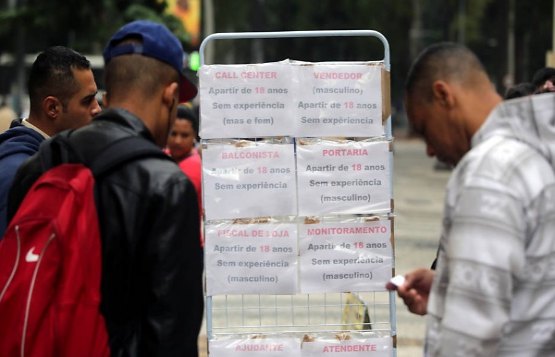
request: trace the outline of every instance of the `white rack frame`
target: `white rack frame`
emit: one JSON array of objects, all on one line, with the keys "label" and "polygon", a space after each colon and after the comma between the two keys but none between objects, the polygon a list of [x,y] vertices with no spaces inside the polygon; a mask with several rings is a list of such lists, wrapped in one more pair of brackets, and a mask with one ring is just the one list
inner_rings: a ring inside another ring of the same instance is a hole
[{"label": "white rack frame", "polygon": [[[351,325],[337,322],[345,307],[345,293],[324,293],[320,294],[272,295],[230,295],[206,296],[205,302],[207,335],[209,341],[216,336],[250,334],[273,334],[333,332],[348,332]],[[201,65],[205,65],[205,52],[209,44],[217,40],[267,39],[330,37],[374,37],[382,42],[384,50],[383,61],[386,71],[390,73],[390,50],[388,40],[380,33],[373,30],[323,30],[320,31],[245,32],[217,33],[209,35],[202,41],[199,52]],[[392,357],[397,357],[397,346],[396,297],[394,292],[358,292],[363,302],[368,302],[370,322],[373,331],[387,331],[393,339]],[[385,135],[387,140],[392,141],[391,116],[388,116],[385,126]],[[391,196],[393,198],[393,177],[390,178]],[[393,153],[390,157],[391,169],[393,166]],[[395,256],[393,248],[393,269],[395,266]],[[318,311],[318,317],[312,317],[314,311]],[[256,324],[249,324],[246,320],[259,322]],[[348,304],[356,309],[360,305]],[[382,317],[387,314],[389,312],[388,320]],[[393,217],[393,208],[389,216]]]}]

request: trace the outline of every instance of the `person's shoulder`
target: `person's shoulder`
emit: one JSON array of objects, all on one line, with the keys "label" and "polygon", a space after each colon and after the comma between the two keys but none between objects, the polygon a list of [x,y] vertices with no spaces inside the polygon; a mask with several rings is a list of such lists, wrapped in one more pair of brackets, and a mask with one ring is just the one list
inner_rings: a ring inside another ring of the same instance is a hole
[{"label": "person's shoulder", "polygon": [[162,185],[169,181],[175,181],[173,180],[181,181],[183,178],[183,174],[180,168],[173,160],[155,156],[151,157],[145,157],[141,159],[137,160],[136,164],[141,168],[141,172],[145,175],[150,176],[152,182],[155,182]]},{"label": "person's shoulder", "polygon": [[193,152],[193,153],[179,162],[178,165],[181,167],[187,167],[191,166],[193,167],[200,166],[202,162],[200,156],[197,152]]},{"label": "person's shoulder", "polygon": [[0,160],[4,160],[16,156],[30,156],[37,152],[44,139],[40,134],[29,128],[23,126],[19,126],[10,129],[0,135]]},{"label": "person's shoulder", "polygon": [[525,142],[512,137],[496,136],[492,136],[471,150],[465,157],[462,170],[468,172],[464,173],[472,177],[473,184],[477,185],[481,182],[496,182],[507,187],[528,186],[534,185],[538,188],[544,187],[555,182],[555,174],[551,164],[548,158],[534,147]]},{"label": "person's shoulder", "polygon": [[[120,185],[124,185],[127,189],[134,190],[140,193],[146,193],[147,190],[152,191],[165,190],[167,186],[176,185],[185,185],[186,178],[180,168],[170,157],[163,153],[162,149],[157,148],[152,142],[152,151],[129,160],[124,163],[109,176]],[[148,139],[141,137],[139,139],[151,143]],[[159,150],[159,154],[154,152],[154,150]]]},{"label": "person's shoulder", "polygon": [[[493,136],[481,145],[476,148],[476,159],[481,162],[481,166],[485,172],[499,170],[503,171],[507,173],[514,170],[521,170],[519,169],[530,164],[550,167],[548,159],[539,150],[525,142],[517,138],[500,136]],[[491,169],[486,170],[487,166]]]},{"label": "person's shoulder", "polygon": [[42,141],[44,137],[36,131],[32,129],[22,125],[15,125],[0,134],[0,144],[1,144],[7,141],[12,141],[16,140],[21,141],[31,141],[35,142],[38,141]]},{"label": "person's shoulder", "polygon": [[120,110],[110,110],[100,115],[90,124],[85,127],[76,130],[72,135],[73,139],[82,149],[85,157],[93,157],[100,151],[106,150],[112,145],[118,142],[128,141],[134,145],[139,147],[148,153],[134,157],[123,164],[110,175],[110,181],[119,185],[125,185],[128,190],[151,190],[168,185],[169,182],[178,183],[182,181],[183,175],[176,163],[155,144],[139,121],[130,115]]},{"label": "person's shoulder", "polygon": [[144,157],[128,163],[124,165],[104,180],[101,184],[116,187],[121,190],[131,193],[137,197],[141,197],[142,202],[157,202],[167,200],[174,202],[184,198],[195,189],[192,183],[175,162],[157,157]]}]

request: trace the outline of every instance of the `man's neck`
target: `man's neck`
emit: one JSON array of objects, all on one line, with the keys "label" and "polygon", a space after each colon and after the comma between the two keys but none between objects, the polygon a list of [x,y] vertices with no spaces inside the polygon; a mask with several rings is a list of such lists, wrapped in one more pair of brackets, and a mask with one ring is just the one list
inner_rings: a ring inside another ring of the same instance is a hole
[{"label": "man's neck", "polygon": [[31,117],[22,120],[22,125],[35,131],[47,139],[51,136],[44,130],[43,129],[37,121],[32,119]]}]

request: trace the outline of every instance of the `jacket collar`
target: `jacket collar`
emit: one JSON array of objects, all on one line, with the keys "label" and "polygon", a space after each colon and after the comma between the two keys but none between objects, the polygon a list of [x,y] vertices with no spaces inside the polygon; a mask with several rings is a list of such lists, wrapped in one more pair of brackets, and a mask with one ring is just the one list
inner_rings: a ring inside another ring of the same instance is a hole
[{"label": "jacket collar", "polygon": [[150,141],[155,142],[153,136],[142,120],[138,117],[132,113],[122,108],[110,108],[106,109],[100,114],[93,119],[96,121],[102,121],[104,120],[114,122],[127,127],[131,129],[135,132],[144,137]]}]

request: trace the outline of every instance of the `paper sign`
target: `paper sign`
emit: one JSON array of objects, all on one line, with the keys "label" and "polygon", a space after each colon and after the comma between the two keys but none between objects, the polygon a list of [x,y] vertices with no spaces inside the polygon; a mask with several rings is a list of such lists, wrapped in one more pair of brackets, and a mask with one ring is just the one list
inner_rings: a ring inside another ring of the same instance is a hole
[{"label": "paper sign", "polygon": [[294,148],[293,144],[282,144],[260,143],[251,143],[246,146],[238,146],[231,144],[209,144],[202,150],[203,160],[203,174],[204,184],[203,189],[206,220],[269,216],[296,215],[296,193]]},{"label": "paper sign", "polygon": [[301,357],[299,340],[292,338],[260,338],[258,339],[237,339],[215,340],[209,340],[210,357],[293,357]]},{"label": "paper sign", "polygon": [[329,141],[322,141],[305,144],[301,140],[297,148],[297,163],[299,216],[307,216],[333,214],[356,214],[388,212],[390,210],[391,192],[389,150],[389,142],[385,141],[369,142],[354,142],[341,143]]},{"label": "paper sign", "polygon": [[392,354],[392,339],[389,337],[381,337],[379,338],[358,339],[340,340],[335,339],[321,340],[315,340],[311,342],[303,342],[302,347],[302,357],[318,357],[322,356],[339,357],[366,357],[370,356],[375,357],[390,357]]},{"label": "paper sign", "polygon": [[209,224],[205,226],[206,237],[205,248],[206,282],[208,295],[227,294],[295,294],[297,290],[297,228],[296,224],[283,223],[279,224],[241,224],[223,223],[217,225]]},{"label": "paper sign", "polygon": [[382,101],[381,80],[382,66],[368,63],[360,64],[305,64],[292,65],[293,72],[292,77],[301,85],[297,96],[290,99],[293,100],[295,126],[295,135],[299,137],[339,136],[354,137],[384,136],[384,127],[382,121]]},{"label": "paper sign", "polygon": [[283,136],[292,134],[291,116],[292,100],[290,66],[282,62],[273,63],[238,65],[208,65],[202,66],[199,72],[200,90],[200,104],[201,116],[200,135],[203,139],[220,138],[246,138],[270,136]]},{"label": "paper sign", "polygon": [[322,292],[383,291],[386,283],[391,277],[392,271],[391,221],[387,219],[364,222],[305,224],[299,226],[300,280],[300,285],[302,293]]}]

